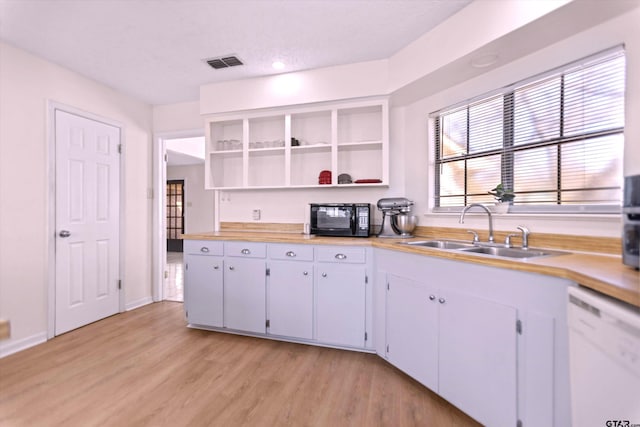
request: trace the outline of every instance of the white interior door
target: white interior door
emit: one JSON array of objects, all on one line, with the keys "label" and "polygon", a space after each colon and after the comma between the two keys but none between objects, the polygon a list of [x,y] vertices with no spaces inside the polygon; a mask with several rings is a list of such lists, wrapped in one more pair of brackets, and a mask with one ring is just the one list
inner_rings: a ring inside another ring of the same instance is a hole
[{"label": "white interior door", "polygon": [[55,311],[55,335],[60,334],[119,312],[119,176],[120,156],[118,150],[120,142],[120,128],[56,109],[55,115],[56,178]]}]

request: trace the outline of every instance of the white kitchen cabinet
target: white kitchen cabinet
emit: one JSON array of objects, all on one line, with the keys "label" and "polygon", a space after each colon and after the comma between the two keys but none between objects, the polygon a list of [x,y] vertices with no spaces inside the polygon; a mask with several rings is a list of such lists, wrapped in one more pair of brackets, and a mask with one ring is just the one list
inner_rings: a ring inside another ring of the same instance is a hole
[{"label": "white kitchen cabinet", "polygon": [[264,258],[266,250],[264,244],[237,242],[226,242],[225,247],[224,291],[224,328],[256,333],[266,333],[266,262]]},{"label": "white kitchen cabinet", "polygon": [[513,307],[443,288],[438,289],[425,283],[390,274],[387,277],[386,327],[387,335],[387,360],[485,425],[498,426],[513,426],[517,423],[516,410],[516,311]]},{"label": "white kitchen cabinet", "polygon": [[386,357],[392,364],[431,389],[437,391],[438,383],[438,307],[436,299],[437,289],[431,288],[424,283],[389,274],[387,278],[386,313]]},{"label": "white kitchen cabinet", "polygon": [[268,266],[269,271],[268,282],[268,334],[312,340],[313,338],[313,289],[314,253],[313,246],[307,245],[270,244],[268,248],[269,259]]},{"label": "white kitchen cabinet", "polygon": [[185,255],[185,304],[188,323],[214,327],[223,327],[223,257],[217,256],[193,255]]},{"label": "white kitchen cabinet", "polygon": [[[497,426],[530,425],[563,426],[570,425],[566,320],[566,296],[562,294],[572,283],[564,279],[463,262],[378,249],[374,262],[378,271],[376,275],[375,305],[376,315],[387,322],[376,322],[375,339],[389,343],[388,360],[485,425]],[[416,301],[433,296],[437,310],[437,343],[409,342],[410,338],[430,340],[431,329],[424,326],[425,305]],[[437,374],[433,374],[433,353],[427,356],[412,353],[425,353],[427,346],[437,354]],[[428,366],[417,365],[415,359],[425,360]],[[379,355],[385,347],[377,345]],[[412,323],[411,318],[421,319]]]},{"label": "white kitchen cabinet", "polygon": [[184,244],[185,286],[184,296],[187,319],[190,324],[212,327],[223,327],[223,248],[222,242],[203,242],[186,240]]},{"label": "white kitchen cabinet", "polygon": [[441,289],[437,298],[439,320],[438,361],[438,393],[447,400],[483,424],[489,426],[500,426],[511,427],[517,424],[517,394],[516,345],[517,337],[516,326],[517,314],[515,308],[464,293]]},{"label": "white kitchen cabinet", "polygon": [[345,248],[319,247],[317,251],[317,258],[320,262],[316,266],[317,285],[316,290],[316,339],[320,342],[329,344],[363,348],[367,339],[366,332],[366,296],[367,272],[365,264],[366,254],[364,248]]},{"label": "white kitchen cabinet", "polygon": [[269,266],[269,311],[268,315],[269,323],[268,334],[312,340],[313,336],[313,262],[275,261],[270,261]]},{"label": "white kitchen cabinet", "polygon": [[[301,188],[318,187],[388,186],[389,158],[388,154],[389,126],[388,101],[386,97],[343,102],[301,106],[210,116],[206,118],[205,188],[212,189]],[[338,176],[343,173],[349,174],[353,180],[380,180],[380,182],[338,184]],[[332,171],[332,180],[330,184],[319,184],[318,177],[322,170]]]}]

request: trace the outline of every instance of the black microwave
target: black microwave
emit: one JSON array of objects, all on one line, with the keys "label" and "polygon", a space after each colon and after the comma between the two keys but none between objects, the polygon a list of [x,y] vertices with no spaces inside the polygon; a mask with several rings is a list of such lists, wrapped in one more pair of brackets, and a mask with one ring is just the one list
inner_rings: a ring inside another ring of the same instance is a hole
[{"label": "black microwave", "polygon": [[366,203],[312,203],[310,206],[310,234],[326,236],[361,237],[369,237],[370,229],[370,204]]}]

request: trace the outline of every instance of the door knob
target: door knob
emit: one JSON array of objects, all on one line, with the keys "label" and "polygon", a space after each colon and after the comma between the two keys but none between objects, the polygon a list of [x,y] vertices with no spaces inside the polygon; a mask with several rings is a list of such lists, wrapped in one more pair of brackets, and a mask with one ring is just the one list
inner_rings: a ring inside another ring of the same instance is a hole
[{"label": "door knob", "polygon": [[64,238],[66,238],[70,236],[71,235],[70,231],[66,230],[61,230],[59,233],[59,237]]}]

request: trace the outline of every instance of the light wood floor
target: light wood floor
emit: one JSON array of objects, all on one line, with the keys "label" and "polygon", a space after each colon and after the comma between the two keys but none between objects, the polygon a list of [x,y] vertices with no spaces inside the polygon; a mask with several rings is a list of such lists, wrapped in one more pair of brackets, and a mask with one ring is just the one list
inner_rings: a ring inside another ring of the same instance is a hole
[{"label": "light wood floor", "polygon": [[103,320],[63,335],[40,345],[0,360],[0,426],[339,426],[477,426],[475,422],[443,400],[375,355],[316,347],[191,329],[185,327],[182,303],[160,302]]}]

